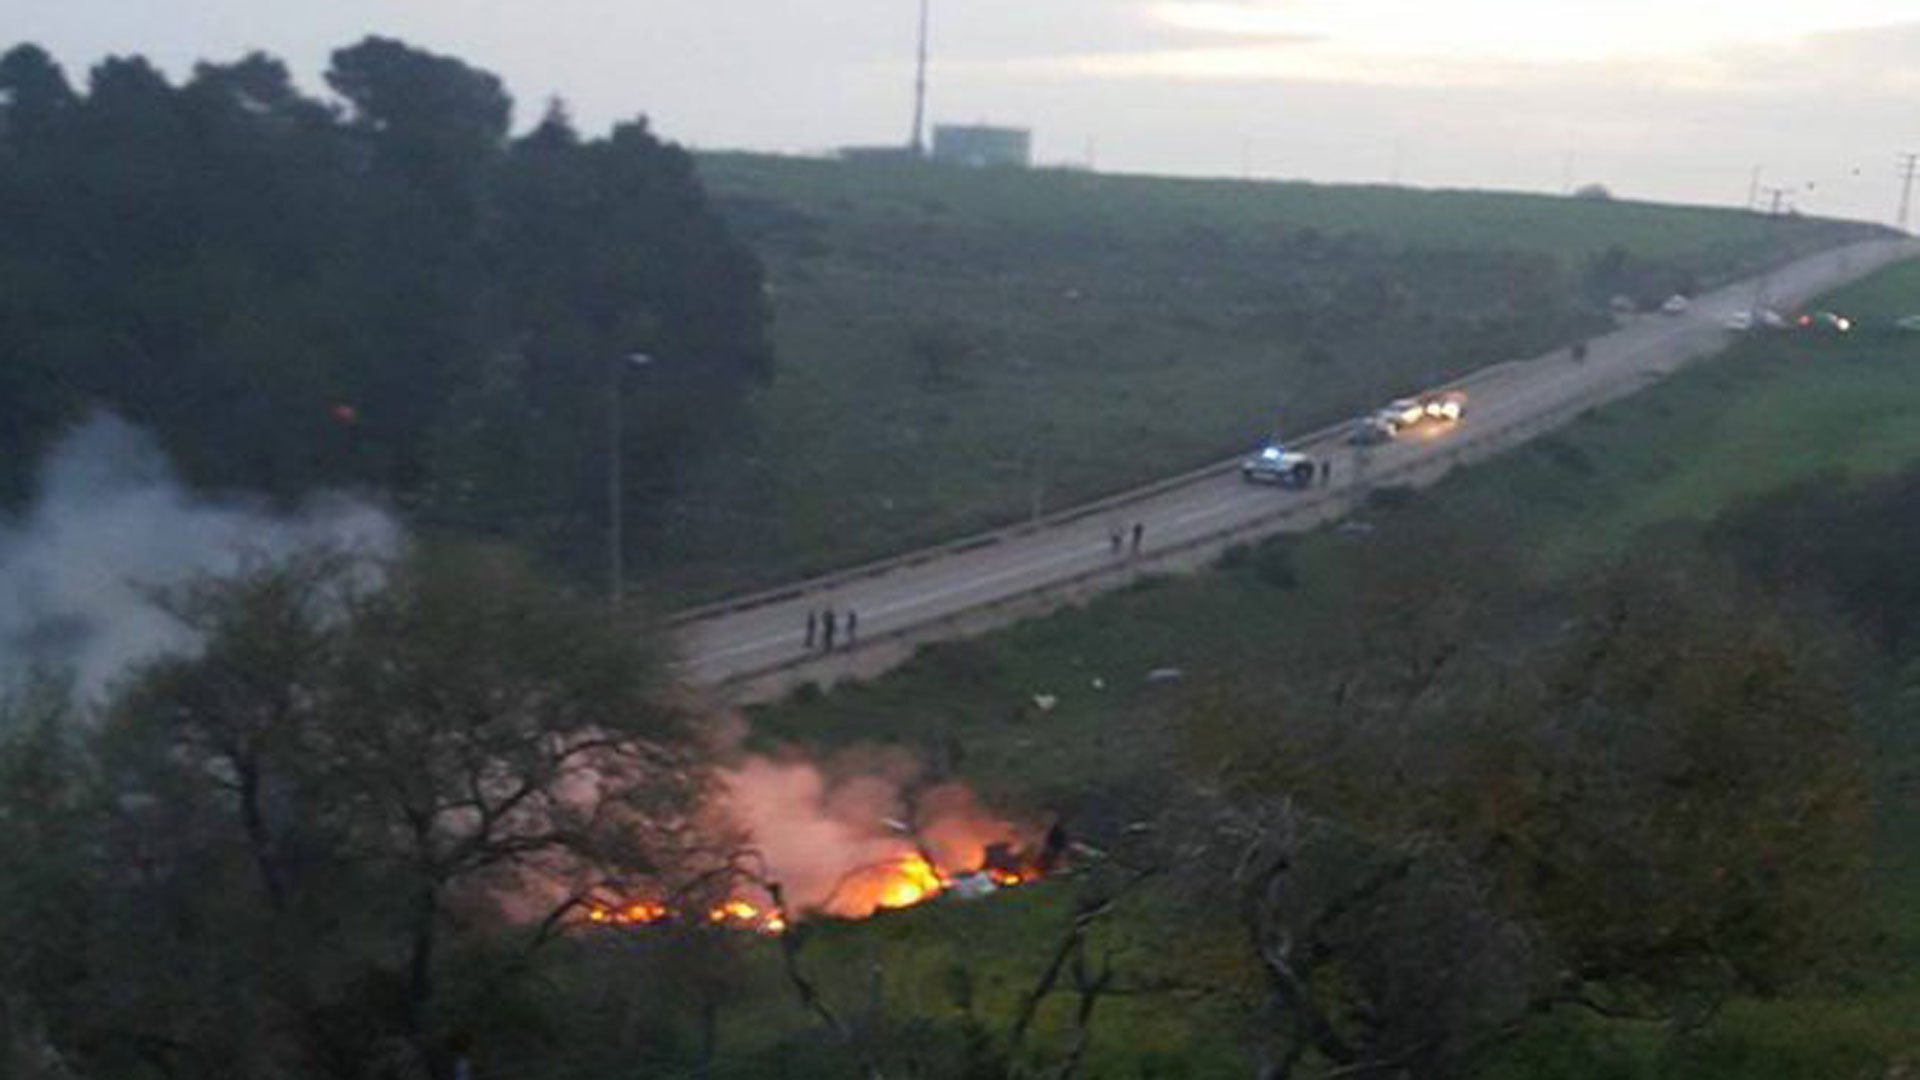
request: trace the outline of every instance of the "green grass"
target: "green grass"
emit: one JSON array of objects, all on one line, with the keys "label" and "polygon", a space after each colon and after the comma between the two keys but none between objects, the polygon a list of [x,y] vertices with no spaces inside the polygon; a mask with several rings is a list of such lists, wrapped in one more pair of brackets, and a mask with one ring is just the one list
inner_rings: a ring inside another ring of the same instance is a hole
[{"label": "green grass", "polygon": [[[704,178],[769,267],[779,362],[777,377],[750,400],[742,424],[664,511],[651,569],[655,587],[677,601],[736,592],[954,537],[1176,473],[1226,455],[1275,429],[1297,431],[1325,424],[1397,393],[1560,343],[1597,327],[1600,317],[1580,287],[1588,258],[1615,244],[1675,275],[1709,282],[1861,231],[1825,221],[1771,222],[1745,213],[1505,194],[1118,177],[1066,172],[973,172],[927,167],[722,155],[701,158]],[[929,372],[908,343],[927,327],[947,327],[966,352],[946,373]]]},{"label": "green grass", "polygon": [[[1187,578],[1150,579],[1130,590],[980,639],[936,646],[892,676],[838,690],[816,702],[767,710],[764,722],[770,731],[837,742],[867,737],[899,738],[946,754],[957,740],[974,773],[1013,790],[1040,789],[1055,801],[1085,781],[1127,774],[1127,762],[1155,759],[1168,748],[1158,720],[1174,691],[1142,683],[1150,669],[1178,666],[1200,680],[1224,676],[1312,628],[1307,613],[1327,611],[1340,597],[1343,540],[1325,533],[1286,544],[1297,584],[1279,588],[1260,579],[1282,557],[1273,550],[1251,553],[1244,568]],[[1486,465],[1463,470],[1424,498],[1443,502],[1463,517],[1503,520],[1546,572],[1624,549],[1648,528],[1670,520],[1703,520],[1740,498],[1778,489],[1815,474],[1840,470],[1864,477],[1920,460],[1920,338],[1863,332],[1845,338],[1793,335],[1756,339]],[[1826,302],[1869,321],[1920,308],[1920,262],[1899,265]],[[1029,702],[1035,694],[1055,695],[1061,703],[1044,717]]]},{"label": "green grass", "polygon": [[[1326,532],[1241,552],[1212,573],[1158,580],[976,640],[935,646],[889,677],[756,711],[761,738],[836,745],[865,740],[904,744],[952,765],[1002,805],[1085,818],[1150,803],[1187,751],[1166,721],[1186,706],[1184,686],[1147,686],[1143,676],[1157,666],[1182,666],[1197,685],[1235,678],[1339,610],[1347,539]],[[1673,519],[1702,520],[1740,499],[1836,469],[1864,476],[1920,463],[1920,337],[1863,331],[1847,338],[1795,335],[1756,339],[1501,458],[1451,477],[1416,504],[1504,522],[1542,573],[1560,573],[1645,540],[1645,529]],[[1678,1055],[1647,1030],[1570,1022],[1516,1048],[1493,1075],[1501,1080],[1850,1080],[1882,1077],[1896,1059],[1920,1060],[1920,666],[1904,703],[1873,735],[1880,786],[1875,895],[1884,935],[1879,962],[1853,982],[1775,1000],[1736,1002]],[[1896,266],[1825,302],[1872,325],[1920,309],[1920,261]],[[1224,1032],[1196,1018],[1191,1036],[1197,1046]],[[1030,700],[1039,693],[1058,695],[1058,708],[1042,714]],[[1164,1031],[1141,1045],[1160,1050],[1180,1040]]]},{"label": "green grass", "polygon": [[1505,505],[1543,507],[1529,516],[1550,561],[1559,562],[1617,549],[1647,527],[1664,521],[1702,521],[1737,499],[1784,487],[1826,471],[1869,476],[1899,469],[1920,457],[1920,337],[1886,329],[1893,316],[1920,310],[1920,261],[1898,265],[1823,301],[1827,307],[1855,313],[1868,325],[1849,336],[1790,334],[1758,338],[1707,364],[1686,371],[1622,405],[1587,415],[1569,427],[1491,465],[1462,476],[1448,488],[1448,499],[1496,511]]}]

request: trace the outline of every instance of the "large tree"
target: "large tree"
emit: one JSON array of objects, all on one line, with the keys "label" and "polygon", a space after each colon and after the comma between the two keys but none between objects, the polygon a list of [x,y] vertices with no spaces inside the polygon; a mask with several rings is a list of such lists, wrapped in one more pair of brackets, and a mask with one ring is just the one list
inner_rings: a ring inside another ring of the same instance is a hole
[{"label": "large tree", "polygon": [[1234,882],[1255,964],[1266,977],[1268,1025],[1259,1032],[1273,1076],[1283,1076],[1308,1054],[1350,1070],[1456,1077],[1539,1010],[1567,1007],[1664,1020],[1683,1030],[1732,992],[1776,992],[1827,972],[1856,943],[1869,820],[1865,771],[1832,640],[1815,620],[1786,617],[1727,568],[1674,547],[1664,562],[1626,562],[1575,583],[1533,587],[1475,531],[1417,521],[1410,511],[1351,555],[1352,575],[1313,641],[1279,650],[1268,677],[1203,695],[1191,728],[1208,787],[1226,795],[1200,846],[1224,851],[1217,862],[1197,863],[1209,883]]},{"label": "large tree", "polygon": [[[152,664],[117,698],[99,731],[77,742],[38,726],[0,764],[16,782],[0,795],[0,847],[21,861],[0,988],[71,1057],[104,1075],[364,1076],[385,1060],[436,1068],[455,1036],[535,970],[513,942],[541,939],[539,926],[606,881],[668,880],[693,862],[697,839],[689,818],[705,779],[689,715],[667,702],[663,665],[643,628],[536,580],[512,555],[461,549],[380,565],[328,556],[303,559],[192,587],[170,601],[200,649]],[[61,958],[52,970],[31,961],[37,950]]]},{"label": "large tree", "polygon": [[[607,408],[625,412],[625,472],[634,519],[724,421],[745,386],[770,370],[761,268],[711,208],[690,157],[635,121],[583,139],[556,114],[523,138],[511,138],[512,100],[496,77],[455,60],[380,37],[336,51],[325,78],[337,101],[303,96],[277,60],[256,53],[229,64],[201,64],[177,87],[140,57],[112,57],[95,67],[80,95],[41,49],[20,45],[0,59],[0,498],[22,498],[34,459],[60,427],[101,404],[153,429],[192,482],[295,498],[321,485],[372,485],[432,521],[512,536],[586,565],[582,542],[606,518]],[[653,356],[643,392],[620,392],[609,380],[625,356]]]}]

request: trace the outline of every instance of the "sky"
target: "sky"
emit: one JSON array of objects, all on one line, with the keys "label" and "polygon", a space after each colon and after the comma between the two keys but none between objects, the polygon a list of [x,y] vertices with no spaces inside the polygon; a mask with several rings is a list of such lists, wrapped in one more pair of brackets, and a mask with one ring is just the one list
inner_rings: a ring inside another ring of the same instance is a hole
[{"label": "sky", "polygon": [[[1806,212],[1891,222],[1900,199],[1899,154],[1920,148],[1920,0],[933,0],[930,112],[935,122],[990,122],[1032,128],[1040,161],[1129,172],[1556,191],[1596,181],[1624,197],[1743,206],[1759,182]],[[905,142],[910,122],[917,0],[112,0],[6,0],[5,34],[44,45],[77,77],[106,54],[141,53],[178,77],[198,59],[230,59],[257,48],[282,57],[315,93],[330,50],[375,32],[458,57],[503,76],[528,124],[557,96],[588,131],[643,113],[663,135],[697,148],[816,153],[847,145]]]}]

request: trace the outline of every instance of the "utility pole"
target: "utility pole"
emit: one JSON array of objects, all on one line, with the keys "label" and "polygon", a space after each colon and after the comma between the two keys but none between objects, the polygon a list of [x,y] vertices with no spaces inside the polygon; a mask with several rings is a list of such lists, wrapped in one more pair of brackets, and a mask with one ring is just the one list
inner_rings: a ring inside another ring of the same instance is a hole
[{"label": "utility pole", "polygon": [[608,454],[609,537],[608,542],[609,572],[609,604],[615,612],[619,611],[624,590],[623,569],[623,479],[622,472],[623,444],[623,365],[617,361],[610,364]]},{"label": "utility pole", "polygon": [[928,60],[928,42],[930,11],[930,0],[920,0],[919,15],[919,26],[913,123],[910,145],[911,153],[917,158],[926,157],[926,146],[924,134]]},{"label": "utility pole", "polygon": [[1899,156],[1902,190],[1897,219],[1897,226],[1903,232],[1908,230],[1913,185],[1917,174],[1920,174],[1920,155],[1913,152],[1904,152]]},{"label": "utility pole", "polygon": [[609,603],[616,612],[620,609],[624,590],[623,553],[624,549],[623,418],[624,377],[628,366],[643,367],[652,363],[652,357],[642,353],[635,353],[610,362],[608,472],[609,524],[608,556],[609,560]]}]

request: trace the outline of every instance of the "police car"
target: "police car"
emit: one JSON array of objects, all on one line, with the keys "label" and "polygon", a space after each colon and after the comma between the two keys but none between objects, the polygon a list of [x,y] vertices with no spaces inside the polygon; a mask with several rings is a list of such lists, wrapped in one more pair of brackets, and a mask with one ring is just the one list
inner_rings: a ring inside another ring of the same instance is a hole
[{"label": "police car", "polygon": [[1241,463],[1241,476],[1249,483],[1271,483],[1290,488],[1303,488],[1312,486],[1316,471],[1316,463],[1308,454],[1288,450],[1279,442],[1270,442],[1255,454]]}]

